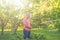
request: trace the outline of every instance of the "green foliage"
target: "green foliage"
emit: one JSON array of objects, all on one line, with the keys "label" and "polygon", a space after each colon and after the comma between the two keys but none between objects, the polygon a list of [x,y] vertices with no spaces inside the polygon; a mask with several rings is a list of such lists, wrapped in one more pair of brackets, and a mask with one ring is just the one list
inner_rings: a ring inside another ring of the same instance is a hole
[{"label": "green foliage", "polygon": [[[42,30],[38,30],[38,31],[37,30],[33,30],[31,31],[31,39],[30,40],[60,40],[60,33],[57,32],[47,32]],[[16,32],[16,34],[14,34],[12,32],[5,32],[5,34],[3,35],[0,34],[0,40],[24,40],[24,38],[23,38],[23,31],[18,31],[18,32]],[[29,40],[29,39],[28,40]]]}]

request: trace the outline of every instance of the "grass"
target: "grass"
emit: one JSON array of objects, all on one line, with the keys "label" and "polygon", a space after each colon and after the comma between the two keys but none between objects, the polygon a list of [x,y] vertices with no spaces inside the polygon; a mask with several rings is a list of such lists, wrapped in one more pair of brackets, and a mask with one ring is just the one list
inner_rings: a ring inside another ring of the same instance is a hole
[{"label": "grass", "polygon": [[[31,33],[31,40],[43,40],[41,39],[46,40],[60,40],[60,33],[58,32],[48,32],[41,30],[32,30]],[[12,34],[14,33],[10,31],[5,31],[3,36],[2,34],[1,36],[1,31],[0,34],[0,40],[24,40],[23,37],[23,31],[21,30],[22,31],[17,31],[16,34]]]}]

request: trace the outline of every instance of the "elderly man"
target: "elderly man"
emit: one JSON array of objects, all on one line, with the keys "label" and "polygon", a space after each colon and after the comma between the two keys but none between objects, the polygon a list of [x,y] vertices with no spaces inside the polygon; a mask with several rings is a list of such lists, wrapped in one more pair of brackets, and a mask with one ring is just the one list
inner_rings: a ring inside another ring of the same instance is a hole
[{"label": "elderly man", "polygon": [[23,30],[24,34],[24,39],[29,38],[30,38],[30,32],[31,28],[30,23],[30,13],[31,12],[27,11],[25,17],[23,19],[23,23],[24,27],[23,28],[24,32]]}]

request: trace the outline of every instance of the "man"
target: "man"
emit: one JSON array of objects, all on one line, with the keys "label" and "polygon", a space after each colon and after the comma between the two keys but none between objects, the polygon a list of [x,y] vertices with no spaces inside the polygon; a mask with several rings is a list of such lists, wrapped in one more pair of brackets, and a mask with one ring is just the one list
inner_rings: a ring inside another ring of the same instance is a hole
[{"label": "man", "polygon": [[29,38],[30,38],[30,32],[31,28],[30,23],[30,12],[27,11],[25,17],[23,18],[23,22],[24,28],[23,26],[24,35],[24,39]]}]

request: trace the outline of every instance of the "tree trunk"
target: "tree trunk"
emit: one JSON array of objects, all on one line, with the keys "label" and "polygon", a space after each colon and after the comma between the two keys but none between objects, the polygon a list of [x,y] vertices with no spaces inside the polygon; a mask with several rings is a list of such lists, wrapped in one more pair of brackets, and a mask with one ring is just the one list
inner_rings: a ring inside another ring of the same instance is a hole
[{"label": "tree trunk", "polygon": [[17,24],[14,30],[14,33],[15,35],[18,27]]},{"label": "tree trunk", "polygon": [[4,32],[4,22],[3,19],[1,23],[3,24],[1,24],[2,28],[2,32],[1,33],[3,36]]},{"label": "tree trunk", "polygon": [[19,20],[16,24],[14,31],[14,34],[16,34],[18,27],[20,23]]}]

